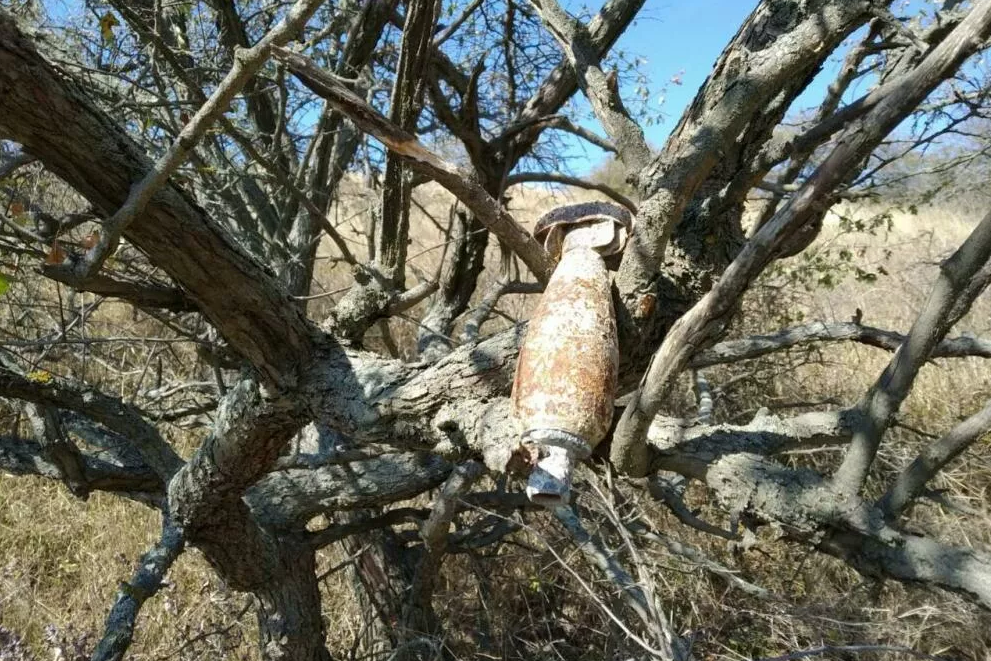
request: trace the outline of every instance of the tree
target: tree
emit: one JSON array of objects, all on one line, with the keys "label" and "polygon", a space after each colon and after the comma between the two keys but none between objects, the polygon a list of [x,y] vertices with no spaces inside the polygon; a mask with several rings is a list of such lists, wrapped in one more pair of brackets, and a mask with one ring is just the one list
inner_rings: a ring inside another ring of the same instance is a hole
[{"label": "tree", "polygon": [[[662,148],[654,149],[621,98],[612,46],[643,8],[644,0],[609,0],[585,21],[550,0],[412,0],[164,3],[85,3],[99,30],[70,21],[53,30],[35,3],[14,3],[0,15],[0,179],[11,202],[3,216],[3,287],[97,295],[43,337],[13,337],[0,356],[0,396],[20,416],[0,440],[0,466],[8,473],[50,476],[80,497],[103,489],[161,511],[162,536],[118,593],[94,659],[123,658],[142,609],[184,547],[197,547],[228,586],[255,596],[264,658],[327,659],[314,553],[339,542],[359,552],[358,587],[378,611],[377,637],[401,657],[441,655],[444,624],[431,599],[447,551],[506,543],[524,524],[517,513],[535,509],[506,477],[522,458],[508,397],[525,325],[481,338],[479,328],[505,293],[538,293],[555,266],[548,254],[506,207],[509,186],[539,180],[597,188],[636,211],[636,224],[612,287],[622,351],[617,422],[593,470],[623,475],[622,489],[663,500],[689,525],[736,540],[741,534],[697,519],[658,471],[697,481],[733,520],[780,526],[785,541],[840,558],[861,573],[957,591],[980,606],[991,607],[991,555],[914,532],[904,514],[934,476],[991,428],[991,407],[985,407],[933,442],[874,498],[864,488],[884,438],[923,363],[935,356],[988,356],[986,340],[947,336],[991,278],[991,214],[944,264],[928,302],[907,336],[854,323],[788,328],[774,335],[728,340],[723,337],[750,285],[769,265],[810,245],[830,204],[873,183],[874,170],[896,160],[887,139],[914,112],[936,116],[915,149],[982,113],[986,92],[962,93],[954,86],[991,35],[991,0],[946,1],[908,18],[873,0],[762,0],[744,22]],[[866,342],[895,352],[873,387],[850,409],[729,426],[703,422],[672,432],[661,415],[679,373],[772,353],[799,344],[839,339]],[[108,298],[126,302],[146,321],[195,344],[195,357],[144,352],[136,391],[153,378],[157,413],[105,389],[85,361],[104,358],[71,331]],[[590,512],[556,508],[555,519],[623,597],[616,621],[642,651],[663,658],[687,658],[690,653],[649,593],[585,526]],[[412,189],[432,179],[454,196],[442,269],[434,276],[412,272],[407,254]],[[639,199],[553,171],[563,135],[616,153]],[[328,216],[349,170],[381,189],[359,253]],[[314,271],[325,234],[354,277],[328,314],[314,314]],[[819,109],[796,130],[782,130],[787,111],[834,52],[846,58]],[[828,474],[784,464],[774,455],[810,443],[845,445],[845,459]],[[425,301],[413,361],[398,358],[388,322]],[[170,443],[164,426],[213,413],[188,457]],[[503,260],[478,306],[469,308],[485,270],[485,249],[494,234]],[[590,105],[604,136],[581,126],[567,104],[579,91]],[[764,189],[756,227],[744,233],[743,205],[753,190]],[[618,535],[657,536],[644,523],[614,516],[609,523]],[[436,490],[428,508],[393,505]],[[455,348],[450,335],[467,318],[467,342]],[[182,406],[165,392],[203,390]],[[18,326],[47,323],[25,306]],[[332,524],[312,532],[306,523],[322,513]],[[855,80],[871,84],[862,97],[848,98]],[[420,533],[411,539],[398,526],[417,521]],[[371,328],[382,332],[381,351],[372,350]]]}]

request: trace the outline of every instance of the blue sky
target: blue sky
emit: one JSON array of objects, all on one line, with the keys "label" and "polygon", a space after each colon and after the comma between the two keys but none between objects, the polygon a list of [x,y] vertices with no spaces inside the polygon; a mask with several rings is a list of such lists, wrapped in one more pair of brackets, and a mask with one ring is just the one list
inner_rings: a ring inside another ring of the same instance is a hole
[{"label": "blue sky", "polygon": [[[622,37],[618,47],[644,57],[646,61],[645,69],[651,80],[652,94],[650,110],[662,110],[665,115],[664,121],[645,130],[648,138],[654,144],[662,143],[709,73],[722,50],[737,31],[744,20],[757,4],[756,0],[648,0],[641,15]],[[682,84],[670,83],[673,76],[678,76]],[[664,103],[659,103],[664,83]]]},{"label": "blue sky", "polygon": [[[734,36],[745,19],[758,4],[758,0],[646,0],[643,11],[617,43],[616,48],[645,59],[642,71],[648,75],[652,92],[647,108],[652,114],[661,113],[664,120],[644,128],[647,139],[655,146],[661,146],[684,110],[692,100],[725,46]],[[848,38],[828,59],[817,76],[792,106],[792,112],[816,107],[838,72],[849,44],[863,37],[865,28]],[[596,148],[575,144],[571,165],[580,175],[606,160],[607,155]],[[892,3],[891,9],[898,16],[924,15],[927,21],[931,19],[934,6],[941,4],[941,0],[900,0]],[[862,80],[854,84],[844,97],[847,103],[865,93],[867,82]],[[581,6],[589,7],[588,0],[562,0],[566,7],[575,14]],[[636,96],[634,89],[627,85],[622,91],[624,102],[630,107]],[[583,123],[589,128],[602,133],[598,123],[590,116]],[[603,0],[593,0],[591,7],[593,12],[601,6]],[[582,97],[579,102],[587,109],[587,104]],[[675,76],[681,84],[671,83]]]},{"label": "blue sky", "polygon": [[[616,48],[646,59],[643,70],[650,78],[651,95],[647,109],[652,113],[662,112],[663,120],[645,128],[645,133],[651,144],[658,146],[662,144],[706,78],[723,49],[736,33],[745,19],[758,4],[757,0],[647,0],[641,15],[618,42]],[[798,108],[812,107],[820,99],[839,66],[841,54],[832,56],[817,78],[796,102]],[[576,160],[571,163],[578,171],[594,167],[606,158],[605,154],[594,148],[580,148],[576,145]],[[630,106],[635,96],[634,91],[628,86],[623,91],[624,101]],[[588,128],[601,130],[593,118],[585,122]],[[584,167],[579,166],[583,157],[588,159]],[[575,12],[577,3],[572,2],[569,7]],[[670,82],[676,77],[681,84]]]}]

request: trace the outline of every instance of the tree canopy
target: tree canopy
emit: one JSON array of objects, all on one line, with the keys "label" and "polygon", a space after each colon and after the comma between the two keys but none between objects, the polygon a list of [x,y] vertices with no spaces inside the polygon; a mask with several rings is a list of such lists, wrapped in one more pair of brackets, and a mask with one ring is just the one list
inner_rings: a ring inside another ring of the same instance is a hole
[{"label": "tree canopy", "polygon": [[[453,658],[449,618],[433,599],[446,563],[461,553],[484,565],[505,548],[552,528],[570,540],[596,574],[595,584],[573,569],[574,590],[560,592],[561,610],[591,600],[606,613],[617,655],[692,659],[695,639],[651,586],[664,571],[642,561],[643,548],[660,544],[751,597],[780,598],[654,526],[637,508],[661,507],[685,527],[745,549],[757,530],[774,528],[780,542],[836,558],[862,575],[958,593],[977,609],[991,607],[991,556],[979,541],[945,539],[913,523],[912,504],[933,494],[927,485],[991,429],[991,405],[977,402],[958,425],[939,431],[901,466],[878,466],[902,407],[927,361],[991,357],[989,340],[951,333],[991,279],[991,213],[941,262],[936,282],[907,332],[850,322],[811,323],[743,334],[755,310],[742,304],[760,278],[814,243],[834,205],[922,185],[937,189],[985,155],[989,90],[983,57],[991,32],[991,0],[891,3],[874,0],[760,0],[661,146],[648,143],[634,87],[646,85],[636,59],[613,51],[648,3],[643,0],[610,0],[583,10],[553,0],[95,1],[60,3],[0,1],[0,304],[0,471],[58,480],[76,497],[103,490],[160,512],[161,536],[121,585],[92,658],[122,659],[173,562],[194,547],[229,588],[254,595],[260,654],[267,659],[330,659],[317,566],[317,551],[334,546],[355,558],[353,592],[372,606],[363,645],[390,658]],[[573,505],[546,510],[522,490],[537,450],[522,440],[509,396],[530,310],[555,270],[557,256],[531,233],[536,214],[518,202],[535,182],[596,196],[631,211],[636,220],[610,286],[620,353],[613,425],[583,470]],[[739,425],[712,417],[705,374],[718,366],[782,355],[798,347],[845,340],[891,351],[890,361],[859,399],[779,417],[761,413]],[[568,158],[583,143],[612,155],[622,176],[595,180]],[[795,101],[821,78],[831,58],[842,62],[815,108],[799,112]],[[686,373],[695,376],[702,410],[686,419],[674,390]],[[804,462],[789,451],[841,447],[835,462]],[[499,305],[522,298],[516,316]],[[720,521],[698,516],[701,501]]]}]

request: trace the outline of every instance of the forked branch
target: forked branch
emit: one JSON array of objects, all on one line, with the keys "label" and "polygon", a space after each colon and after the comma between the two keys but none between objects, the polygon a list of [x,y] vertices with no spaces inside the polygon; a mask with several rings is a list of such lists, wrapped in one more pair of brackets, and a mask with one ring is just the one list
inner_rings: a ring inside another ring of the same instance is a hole
[{"label": "forked branch", "polygon": [[162,586],[165,575],[183,550],[184,540],[182,532],[171,524],[167,516],[163,516],[163,527],[160,540],[142,557],[130,581],[121,583],[115,602],[107,617],[104,634],[92,656],[93,661],[118,661],[123,659],[133,639],[137,617],[143,604],[160,590]]},{"label": "forked branch", "polygon": [[604,127],[624,164],[632,172],[641,171],[649,162],[652,155],[641,128],[629,115],[623,106],[615,73],[608,77],[601,68],[600,59],[594,48],[588,28],[565,10],[554,0],[530,0],[532,4],[540,15],[548,29],[558,42],[566,58],[574,70],[581,89],[590,102],[597,117]]},{"label": "forked branch", "polygon": [[324,0],[297,0],[284,19],[254,46],[235,52],[233,67],[214,92],[184,127],[165,153],[157,160],[141,181],[133,185],[125,202],[104,224],[103,231],[96,242],[78,262],[53,265],[52,270],[56,272],[61,270],[80,278],[85,278],[95,273],[116,249],[124,231],[145,209],[149,202],[181,165],[212,124],[227,111],[236,94],[251,81],[267,60],[271,46],[285,44],[303,28],[306,22]]},{"label": "forked branch", "polygon": [[978,225],[955,253],[941,265],[939,277],[924,307],[914,323],[907,337],[886,368],[866,394],[860,406],[865,414],[855,432],[850,449],[835,476],[837,485],[853,494],[862,486],[890,421],[910,392],[918,372],[953,325],[969,311],[972,303],[991,281],[991,212]]},{"label": "forked branch", "polygon": [[518,224],[512,216],[475,181],[461,173],[455,166],[444,161],[421,144],[415,136],[398,128],[343,85],[333,76],[319,67],[310,59],[283,48],[273,48],[273,56],[287,66],[312,91],[324,98],[340,112],[350,118],[358,128],[379,140],[391,150],[407,159],[414,169],[435,180],[462,201],[484,225],[520,256],[541,282],[545,283],[554,267],[546,252],[525,228]]},{"label": "forked branch", "polygon": [[879,503],[889,520],[895,520],[902,513],[909,503],[923,493],[928,482],[932,479],[950,462],[991,430],[991,401],[985,407],[962,422],[938,440],[922,451],[914,461],[901,472]]},{"label": "forked branch", "polygon": [[[991,34],[991,0],[983,0],[976,4],[965,20],[910,73],[904,76],[900,85],[866,117],[861,126],[844,134],[838,145],[802,187],[776,215],[754,235],[724,272],[714,287],[688,312],[675,323],[654,356],[631,405],[627,407],[615,433],[611,451],[611,460],[622,471],[641,476],[647,469],[646,431],[661,405],[673,380],[687,365],[698,349],[713,341],[735,310],[735,306],[752,281],[776,256],[776,249],[823,206],[829,204],[834,190],[848,178],[851,171],[880,144],[881,140],[937,86],[957,69],[963,61],[977,50]],[[865,457],[854,461],[862,467]],[[850,475],[857,482],[858,475]]]}]

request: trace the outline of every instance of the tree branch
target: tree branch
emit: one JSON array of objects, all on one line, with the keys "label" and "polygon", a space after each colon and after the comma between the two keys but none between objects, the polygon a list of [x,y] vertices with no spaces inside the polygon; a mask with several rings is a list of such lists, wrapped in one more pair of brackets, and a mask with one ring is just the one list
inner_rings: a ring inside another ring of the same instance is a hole
[{"label": "tree branch", "polygon": [[704,480],[712,464],[721,457],[739,453],[770,456],[793,450],[848,444],[861,413],[854,409],[835,412],[815,412],[782,419],[772,415],[758,416],[748,425],[685,425],[680,419],[657,417],[647,433],[651,447],[650,471],[667,470],[692,478]]},{"label": "tree branch", "polygon": [[[313,331],[300,308],[280,290],[273,277],[239,249],[216,225],[208,221],[205,212],[173,185],[168,185],[150,200],[142,216],[146,221],[131,224],[124,235],[184,288],[236,351],[253,363],[270,384],[290,384],[313,347]],[[89,96],[39,55],[8,14],[0,14],[0,132],[15,140],[105,214],[121,207],[134,183],[144,178],[153,167],[143,151],[107,114],[95,108]],[[51,132],[51,125],[59,125],[59,132]]]},{"label": "tree branch", "polygon": [[[639,644],[653,655],[666,661],[681,661],[689,657],[681,648],[681,643],[662,614],[660,618],[655,618],[643,590],[611,554],[605,550],[601,541],[587,531],[573,510],[566,506],[558,506],[553,511],[554,516],[564,527],[589,563],[599,568],[610,582],[619,588],[623,600],[637,615],[646,627],[658,634],[656,638],[660,648],[656,649],[632,633],[607,609],[611,617]],[[552,548],[552,554],[574,574],[574,572]]]},{"label": "tree branch", "polygon": [[144,420],[138,411],[118,398],[110,397],[90,388],[77,386],[66,382],[43,370],[33,373],[34,377],[22,375],[16,367],[0,354],[0,395],[29,401],[37,404],[75,411],[100,423],[129,439],[145,461],[165,482],[181,467],[183,462],[162,437],[154,426]]},{"label": "tree branch", "polygon": [[249,489],[246,497],[256,515],[268,525],[278,529],[299,527],[318,514],[377,507],[412,498],[443,483],[453,469],[445,459],[426,453],[384,454],[371,459],[314,468],[293,468],[269,473]]},{"label": "tree branch", "polygon": [[[835,149],[782,210],[755,234],[724,272],[713,288],[688,312],[676,322],[653,357],[639,389],[619,422],[612,445],[611,460],[622,471],[641,476],[647,467],[645,435],[674,377],[684,369],[697,349],[712,341],[733,313],[739,298],[752,281],[775,256],[775,251],[785,237],[791,234],[827,202],[834,189],[848,177],[852,168],[870,153],[893,128],[941,82],[955,71],[963,61],[979,48],[991,33],[991,0],[981,0],[956,30],[934,49],[888,98],[866,117],[859,129],[846,132]],[[635,245],[625,250],[624,265],[628,256],[639,248]]]},{"label": "tree branch", "polygon": [[535,182],[558,183],[585,189],[599,191],[628,209],[635,215],[638,209],[634,202],[609,185],[590,181],[576,177],[555,173],[533,172],[524,172],[510,175],[506,180],[506,188],[518,184]]},{"label": "tree branch", "polygon": [[382,142],[391,150],[406,158],[414,169],[435,180],[451,192],[469,208],[485,226],[521,257],[538,279],[545,283],[554,267],[544,250],[522,226],[476,182],[458,172],[456,167],[444,161],[428,150],[412,135],[398,128],[309,59],[285,49],[275,48],[272,55],[285,64],[310,89],[330,102],[338,111],[352,119],[358,127]]},{"label": "tree branch", "polygon": [[145,284],[117,279],[103,273],[97,273],[85,278],[77,277],[74,273],[58,274],[57,279],[74,289],[108,297],[120,298],[140,308],[155,308],[168,310],[174,312],[189,312],[197,310],[195,303],[187,297],[181,289],[151,284]]},{"label": "tree branch", "polygon": [[940,439],[923,450],[914,461],[903,470],[878,503],[889,521],[894,521],[912,501],[924,492],[927,483],[938,474],[940,470],[991,430],[991,401],[985,407],[956,426]]},{"label": "tree branch", "polygon": [[175,172],[215,120],[226,111],[237,93],[248,84],[268,59],[271,47],[286,43],[302,29],[310,15],[322,4],[322,0],[298,0],[289,11],[284,20],[253,47],[235,52],[233,68],[218,85],[213,93],[184,127],[170,146],[138,183],[133,185],[123,205],[103,224],[103,231],[93,247],[77,262],[51,266],[53,271],[63,271],[70,275],[85,279],[99,270],[105,260],[115,251],[124,231],[145,209],[151,200]]},{"label": "tree branch", "polygon": [[429,517],[420,527],[420,536],[424,544],[424,553],[415,571],[403,618],[405,627],[412,631],[436,634],[438,626],[432,604],[432,599],[435,585],[447,547],[450,527],[459,509],[459,500],[484,473],[484,466],[474,460],[456,466],[448,477],[432,505]]},{"label": "tree branch", "polygon": [[132,641],[138,614],[145,601],[158,592],[170,567],[182,552],[184,545],[184,538],[181,530],[174,527],[163,513],[163,526],[160,540],[140,559],[139,565],[128,583],[121,583],[114,604],[107,617],[103,636],[93,653],[92,661],[119,661],[123,659]]},{"label": "tree branch", "polygon": [[[953,255],[940,265],[940,274],[923,309],[914,323],[907,337],[886,368],[866,394],[859,405],[865,416],[855,433],[849,450],[834,478],[838,485],[852,493],[860,489],[891,419],[911,390],[916,376],[937,345],[957,321],[965,315],[974,300],[991,281],[991,213],[988,213]],[[991,18],[991,2],[987,2],[988,13]]]},{"label": "tree branch", "polygon": [[[705,83],[679,121],[663,149],[648,167],[638,172],[641,201],[637,227],[625,252],[616,281],[623,303],[636,321],[640,316],[641,300],[649,292],[663,261],[670,236],[699,189],[746,129],[770,107],[783,114],[785,108],[775,105],[783,91],[796,96],[821,64],[844,38],[868,19],[869,2],[842,2],[832,1],[796,6],[765,0],[758,5],[723,52]],[[770,24],[783,26],[770,34],[765,28]]]},{"label": "tree branch", "polygon": [[628,170],[633,172],[642,171],[653,155],[639,125],[632,120],[623,106],[617,82],[609,79],[600,67],[600,57],[597,53],[587,27],[562,8],[555,0],[531,0],[531,4],[538,12],[548,29],[558,42],[568,61],[576,73],[577,81],[607,133]]},{"label": "tree branch", "polygon": [[[566,58],[551,71],[520,111],[518,119],[506,132],[495,139],[493,143],[504,143],[512,140],[512,150],[516,153],[527,153],[542,131],[541,120],[555,114],[578,89],[578,82],[575,70]],[[644,6],[646,0],[608,0],[586,27],[596,58],[605,56]],[[518,129],[526,126],[526,130]]]},{"label": "tree branch", "polygon": [[[406,11],[396,75],[391,96],[388,120],[400,131],[414,133],[421,112],[425,70],[428,61],[437,8],[436,0],[410,0],[406,4]],[[410,200],[412,186],[407,174],[408,167],[397,152],[391,151],[387,154],[383,183],[380,221],[375,236],[375,253],[376,265],[387,279],[400,286],[405,280],[405,265],[408,240]]]},{"label": "tree branch", "polygon": [[854,494],[845,494],[810,469],[791,470],[765,458],[747,454],[733,454],[716,461],[706,475],[706,482],[723,504],[734,514],[745,514],[779,524],[790,540],[811,544],[819,550],[843,560],[865,575],[890,577],[903,582],[930,585],[960,593],[987,608],[991,608],[991,556],[972,549],[949,546],[928,538],[899,531],[886,524],[881,510],[863,502]]},{"label": "tree branch", "polygon": [[[907,337],[896,332],[863,325],[855,322],[839,322],[835,323],[815,322],[810,324],[784,329],[775,333],[725,341],[697,353],[689,361],[690,368],[699,368],[753,359],[779,351],[814,343],[825,342],[853,341],[890,351],[896,351]],[[941,340],[932,350],[930,358],[991,357],[991,341],[981,338],[962,336]]]},{"label": "tree branch", "polygon": [[[102,491],[125,495],[134,494],[138,499],[147,504],[154,502],[160,505],[164,490],[164,481],[147,467],[123,466],[100,460],[88,455],[83,455],[83,467],[81,475],[81,483],[87,492]],[[44,452],[41,445],[29,439],[0,436],[0,469],[14,475],[31,475],[62,481],[62,474],[58,469],[43,458]]]},{"label": "tree branch", "polygon": [[55,467],[60,478],[74,495],[84,499],[88,497],[87,482],[85,476],[86,465],[83,455],[67,435],[58,411],[55,407],[26,403],[24,409],[33,429],[35,436],[41,447],[41,456],[50,464]]},{"label": "tree branch", "polygon": [[320,548],[345,539],[354,535],[406,522],[411,520],[418,521],[425,519],[429,514],[429,510],[403,507],[390,510],[378,516],[362,518],[346,523],[334,525],[313,533],[307,539],[314,548]]}]

